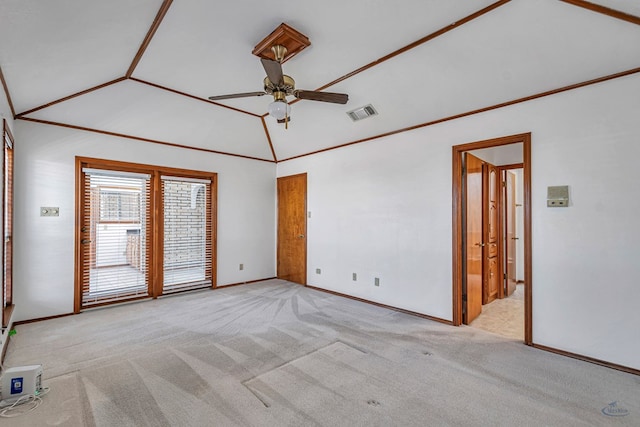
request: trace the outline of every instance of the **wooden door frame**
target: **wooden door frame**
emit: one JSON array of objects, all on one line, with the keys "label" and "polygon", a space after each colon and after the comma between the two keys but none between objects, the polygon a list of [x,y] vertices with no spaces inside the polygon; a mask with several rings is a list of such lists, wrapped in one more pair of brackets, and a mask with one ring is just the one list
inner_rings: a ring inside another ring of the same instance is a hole
[{"label": "wooden door frame", "polygon": [[531,133],[524,133],[492,139],[479,141],[458,145],[452,147],[452,208],[453,212],[452,237],[452,250],[453,260],[452,264],[453,300],[453,325],[458,326],[462,324],[463,303],[462,298],[463,271],[462,267],[464,262],[463,253],[463,203],[462,180],[463,176],[462,157],[464,152],[485,148],[495,147],[517,143],[523,143],[523,197],[524,219],[524,267],[525,289],[525,319],[524,344],[533,345],[532,336],[532,258],[531,195]]},{"label": "wooden door frame", "polygon": [[82,238],[81,227],[83,215],[84,185],[82,168],[86,167],[109,170],[120,170],[132,172],[149,174],[151,181],[149,200],[149,217],[147,227],[148,240],[147,245],[148,273],[149,277],[148,290],[148,295],[138,299],[156,298],[162,294],[162,282],[163,273],[162,266],[159,260],[163,253],[162,239],[163,235],[162,224],[162,209],[161,190],[159,182],[163,175],[209,179],[211,192],[209,210],[211,225],[207,232],[211,239],[211,260],[207,268],[211,269],[211,288],[215,289],[217,285],[217,227],[218,205],[218,176],[216,172],[203,171],[160,166],[104,159],[76,156],[75,161],[75,209],[74,252],[74,314],[78,314],[83,310],[82,301],[82,249],[80,242]]}]

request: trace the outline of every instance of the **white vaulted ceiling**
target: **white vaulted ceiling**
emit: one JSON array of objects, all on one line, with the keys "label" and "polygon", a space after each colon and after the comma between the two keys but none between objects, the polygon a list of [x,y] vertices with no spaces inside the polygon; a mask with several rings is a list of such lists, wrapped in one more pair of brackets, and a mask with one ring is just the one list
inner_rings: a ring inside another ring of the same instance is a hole
[{"label": "white vaulted ceiling", "polygon": [[[267,5],[261,1],[213,2],[209,0],[110,0],[0,0],[0,68],[17,118],[205,150],[272,161],[290,158],[422,125],[620,73],[640,71],[640,6],[637,0],[536,0],[488,1],[407,0],[402,2],[362,0],[295,1],[273,0]],[[289,129],[265,115],[270,96],[209,102],[207,96],[261,90],[265,73],[258,58],[251,54],[254,46],[283,22],[308,36],[312,45],[282,65],[285,72],[296,80],[297,89],[315,90],[340,79],[326,91],[349,93],[347,105],[302,100],[293,104]],[[355,123],[344,113],[372,102],[380,115]]]}]

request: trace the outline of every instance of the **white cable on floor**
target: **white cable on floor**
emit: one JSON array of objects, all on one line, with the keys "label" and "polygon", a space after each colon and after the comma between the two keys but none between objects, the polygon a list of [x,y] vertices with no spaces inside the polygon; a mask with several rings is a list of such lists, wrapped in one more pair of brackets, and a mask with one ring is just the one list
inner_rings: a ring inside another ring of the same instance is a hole
[{"label": "white cable on floor", "polygon": [[[1,411],[0,412],[0,417],[10,418],[20,416],[30,412],[34,410],[42,403],[42,399],[40,397],[33,395],[25,395],[22,396],[12,404]],[[27,408],[26,405],[30,405]]]},{"label": "white cable on floor", "polygon": [[25,395],[20,397],[12,404],[6,407],[0,411],[0,417],[11,418],[20,416],[28,413],[36,409],[42,402],[41,397],[49,392],[49,387],[45,387],[36,395]]}]

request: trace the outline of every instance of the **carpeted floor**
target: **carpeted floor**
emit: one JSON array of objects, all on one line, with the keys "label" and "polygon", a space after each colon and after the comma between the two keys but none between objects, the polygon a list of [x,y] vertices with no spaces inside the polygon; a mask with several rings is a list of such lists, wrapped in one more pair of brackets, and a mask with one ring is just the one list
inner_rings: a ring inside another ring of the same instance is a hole
[{"label": "carpeted floor", "polygon": [[640,425],[640,377],[537,350],[512,340],[469,327],[457,328],[276,280],[253,284],[188,294],[86,312],[79,315],[19,326],[10,344],[5,363],[7,367],[43,363],[45,384],[51,389],[37,409],[21,417],[1,420],[2,426],[422,426],[472,425],[489,426],[579,426]]}]

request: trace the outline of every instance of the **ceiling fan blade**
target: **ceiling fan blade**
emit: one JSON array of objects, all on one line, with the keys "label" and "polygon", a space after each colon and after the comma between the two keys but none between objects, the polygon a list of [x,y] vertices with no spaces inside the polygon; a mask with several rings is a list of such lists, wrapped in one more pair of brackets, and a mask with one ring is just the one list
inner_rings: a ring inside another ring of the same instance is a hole
[{"label": "ceiling fan blade", "polygon": [[262,92],[254,92],[240,93],[224,95],[216,96],[212,96],[208,97],[208,99],[213,101],[237,98],[249,97],[258,96],[262,96],[266,94],[264,91],[260,91]]},{"label": "ceiling fan blade", "polygon": [[279,86],[283,84],[283,73],[281,65],[279,62],[263,58],[260,59],[264,68],[269,79],[275,86]]},{"label": "ceiling fan blade", "polygon": [[294,96],[300,99],[327,102],[341,104],[346,104],[348,100],[348,95],[346,94],[326,92],[316,91],[296,90],[294,92]]}]

